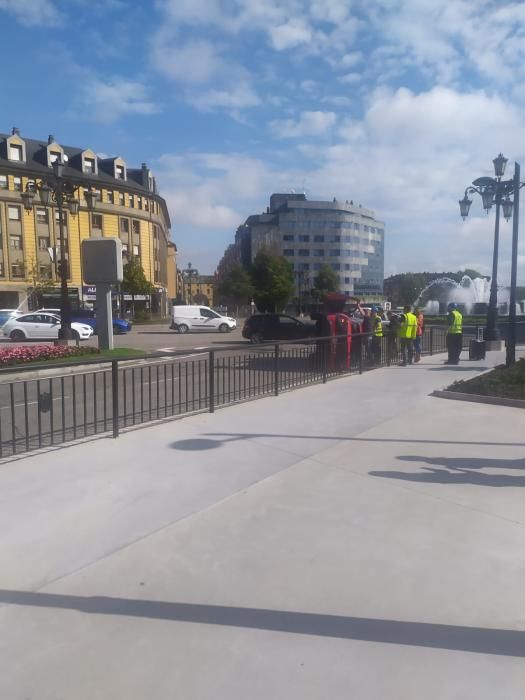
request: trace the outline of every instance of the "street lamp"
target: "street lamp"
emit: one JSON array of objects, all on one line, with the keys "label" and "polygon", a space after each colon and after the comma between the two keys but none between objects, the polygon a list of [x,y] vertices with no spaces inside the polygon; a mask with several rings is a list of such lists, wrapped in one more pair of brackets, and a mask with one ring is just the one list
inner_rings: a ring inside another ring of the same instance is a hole
[{"label": "street lamp", "polygon": [[[27,187],[21,196],[24,207],[27,212],[32,211],[35,197],[38,192],[42,205],[47,206],[51,203],[55,203],[58,210],[59,233],[60,243],[60,269],[61,291],[60,303],[61,315],[61,327],[59,333],[59,338],[66,342],[72,338],[71,325],[71,309],[67,285],[68,274],[65,245],[64,224],[64,209],[67,208],[72,216],[77,216],[80,204],[75,192],[80,188],[80,183],[64,175],[64,163],[57,159],[53,164],[53,176],[43,178],[40,182]],[[97,195],[92,189],[86,192],[86,201],[90,211],[94,210]]]},{"label": "street lamp", "polygon": [[[513,206],[512,196],[516,202],[514,222],[517,228],[516,218],[519,196],[519,166],[516,162],[518,182],[518,187],[515,186],[516,173],[511,180],[503,180],[507,160],[501,152],[493,161],[495,177],[480,177],[473,181],[472,185],[466,188],[463,198],[459,200],[459,210],[463,220],[467,218],[472,200],[467,196],[475,192],[481,196],[483,207],[488,214],[494,203],[496,207],[496,219],[494,227],[494,251],[492,257],[492,275],[490,283],[490,290],[489,305],[487,311],[487,326],[485,330],[485,340],[492,341],[501,339],[497,325],[498,313],[498,258],[500,209],[503,209],[503,215],[507,221],[511,218]],[[514,315],[516,310],[514,301]],[[517,291],[514,287],[514,296]]]}]

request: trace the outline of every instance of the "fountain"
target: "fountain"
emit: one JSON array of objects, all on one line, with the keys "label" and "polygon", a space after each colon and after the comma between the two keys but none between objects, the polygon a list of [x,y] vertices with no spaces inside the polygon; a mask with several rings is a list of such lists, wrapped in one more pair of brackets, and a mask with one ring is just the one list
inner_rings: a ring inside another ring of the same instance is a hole
[{"label": "fountain", "polygon": [[[433,280],[423,289],[414,302],[414,306],[420,306],[429,315],[434,315],[445,312],[448,304],[452,302],[457,303],[462,310],[469,314],[482,315],[486,314],[490,293],[490,278],[482,277],[473,279],[465,274],[459,283],[450,278],[444,277]],[[498,306],[503,315],[508,314],[509,298],[509,287],[498,286]],[[523,313],[519,302],[516,306],[517,315]]]}]

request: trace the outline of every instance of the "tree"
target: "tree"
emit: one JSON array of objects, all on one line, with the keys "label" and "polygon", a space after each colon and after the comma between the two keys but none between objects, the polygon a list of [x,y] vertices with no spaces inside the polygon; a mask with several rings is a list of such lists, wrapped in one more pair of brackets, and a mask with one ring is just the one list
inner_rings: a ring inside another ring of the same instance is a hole
[{"label": "tree", "polygon": [[235,265],[223,275],[217,287],[217,298],[228,306],[234,306],[238,308],[239,305],[245,305],[249,303],[253,295],[254,291],[253,285],[249,273],[240,265]]},{"label": "tree", "polygon": [[261,250],[254,259],[251,270],[251,278],[254,289],[253,297],[259,311],[265,311],[274,312],[283,308],[293,295],[294,287],[293,268],[284,258]]},{"label": "tree", "polygon": [[144,270],[138,257],[133,257],[123,266],[123,280],[121,284],[121,290],[123,293],[130,294],[132,298],[132,312],[134,315],[134,295],[149,295],[153,294],[155,290],[153,285],[147,279]]},{"label": "tree", "polygon": [[337,292],[339,289],[339,278],[335,271],[327,264],[323,264],[314,280],[314,285],[311,292],[313,297],[314,298],[319,301],[323,299],[328,292]]}]

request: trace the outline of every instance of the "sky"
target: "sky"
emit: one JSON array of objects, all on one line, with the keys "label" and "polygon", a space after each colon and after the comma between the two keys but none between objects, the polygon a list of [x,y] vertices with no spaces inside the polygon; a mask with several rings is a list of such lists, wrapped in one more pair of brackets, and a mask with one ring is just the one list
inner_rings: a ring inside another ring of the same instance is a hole
[{"label": "sky", "polygon": [[[146,161],[156,175],[161,194],[167,201],[181,266],[191,262],[202,274],[212,273],[236,229],[251,214],[264,212],[272,192],[306,192],[308,199],[351,200],[375,211],[376,218],[385,222],[385,275],[411,271],[453,271],[468,267],[490,275],[495,212],[486,215],[476,194],[466,223],[459,216],[458,201],[474,178],[493,174],[492,159],[502,152],[509,160],[507,172],[511,178],[515,161],[522,162],[525,175],[525,2],[501,0],[0,0],[0,43],[3,68],[0,74],[0,132],[18,126],[23,136],[46,139],[49,133],[65,145],[88,147],[103,155],[121,155],[132,168]],[[510,271],[511,224],[502,222],[499,281],[507,283]],[[525,284],[525,236],[521,238],[518,279]]]}]

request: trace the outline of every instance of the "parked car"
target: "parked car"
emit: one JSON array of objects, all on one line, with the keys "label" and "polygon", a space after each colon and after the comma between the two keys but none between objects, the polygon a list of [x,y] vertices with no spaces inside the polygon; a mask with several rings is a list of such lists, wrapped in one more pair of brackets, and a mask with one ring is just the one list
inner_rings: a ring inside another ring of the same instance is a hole
[{"label": "parked car", "polygon": [[[95,311],[88,309],[80,309],[72,312],[72,321],[91,326],[95,335],[98,333],[97,328],[97,321]],[[113,318],[113,334],[123,334],[129,332],[132,328],[132,323],[125,319]],[[60,309],[43,308],[38,310],[38,312],[45,312],[60,316]]]},{"label": "parked car", "polygon": [[17,316],[21,315],[25,312],[20,311],[17,309],[0,309],[0,328],[4,325],[6,321]]},{"label": "parked car", "polygon": [[268,314],[255,314],[249,317],[245,322],[242,332],[243,337],[250,340],[253,343],[276,340],[294,340],[312,337],[316,335],[316,325],[315,321],[305,320],[300,320],[284,314],[279,314],[272,313]]},{"label": "parked car", "polygon": [[[47,313],[35,312],[9,319],[4,325],[2,329],[4,335],[15,341],[21,341],[37,339],[40,340],[53,340],[58,338],[61,323],[59,316]],[[85,340],[89,338],[93,335],[93,329],[89,325],[74,322],[71,324],[73,339]]]},{"label": "parked car", "polygon": [[172,311],[172,318],[170,328],[184,334],[189,331],[211,331],[228,332],[236,328],[237,324],[235,319],[220,314],[208,307],[191,305],[174,305]]}]

